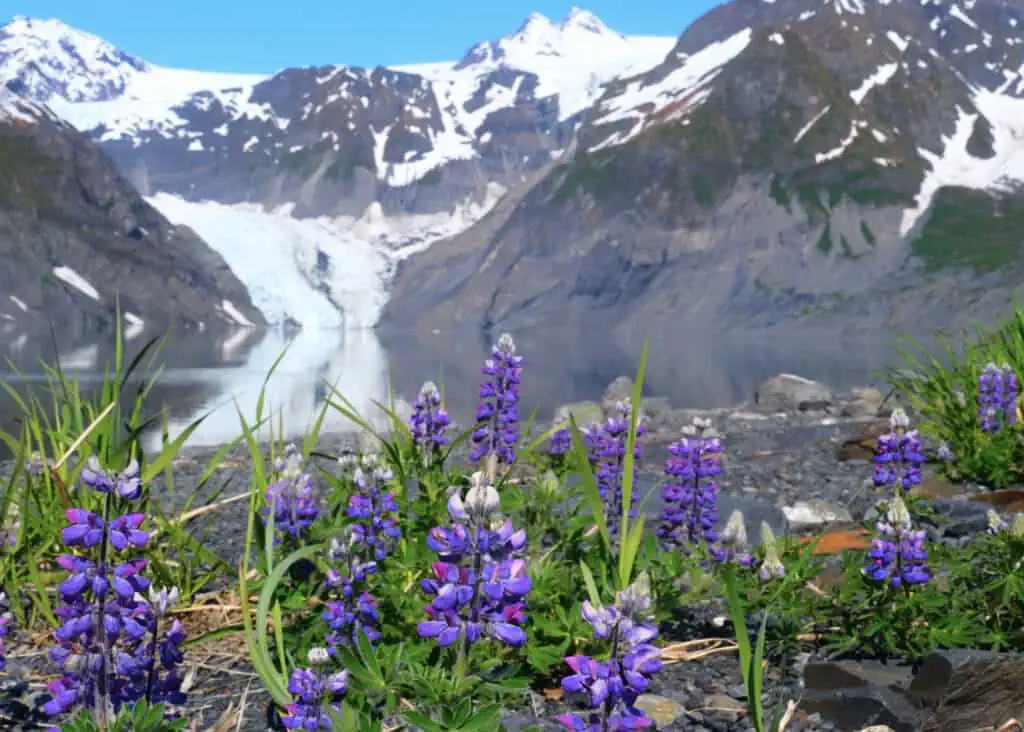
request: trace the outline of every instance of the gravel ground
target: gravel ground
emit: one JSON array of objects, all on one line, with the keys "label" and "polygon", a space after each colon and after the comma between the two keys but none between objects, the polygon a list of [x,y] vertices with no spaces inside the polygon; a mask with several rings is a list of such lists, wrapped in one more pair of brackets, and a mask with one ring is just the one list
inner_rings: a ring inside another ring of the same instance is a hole
[{"label": "gravel ground", "polygon": [[[703,412],[723,435],[725,470],[720,483],[720,503],[723,520],[736,507],[744,512],[750,537],[757,537],[757,528],[763,519],[780,532],[790,529],[781,509],[801,501],[819,500],[845,508],[858,521],[878,498],[871,483],[872,467],[867,459],[840,461],[836,452],[843,443],[863,433],[870,420],[797,412],[784,416],[760,414],[741,408]],[[746,699],[735,653],[668,665],[653,684],[651,701],[667,722],[658,729],[730,732],[752,730],[742,712]],[[246,659],[239,654],[239,640],[223,639],[197,655],[196,681],[188,716],[199,723],[199,729],[209,729],[229,703],[242,704],[246,710],[237,730],[265,730],[267,698]],[[244,541],[247,502],[239,499],[197,522],[197,530],[210,530],[206,545],[234,564],[238,561]],[[151,488],[170,512],[180,508],[195,492],[195,486],[216,448],[188,448],[174,462],[175,485],[169,488],[160,477]],[[202,506],[216,489],[227,497],[247,491],[251,470],[248,453],[240,448],[226,458],[209,485],[193,498],[193,506]],[[641,466],[641,484],[644,496],[659,484],[667,443],[678,434],[678,427],[651,430]],[[506,724],[513,731],[537,725],[544,729],[559,729],[548,721],[566,708],[561,702],[546,702],[537,697],[532,706],[509,714]],[[773,669],[766,683],[766,697],[772,701],[799,697],[798,673],[790,669],[782,677]],[[322,437],[318,450],[335,455],[353,448],[356,443],[351,436],[331,435]],[[681,637],[692,638],[724,633],[705,617],[694,617]],[[791,730],[827,730],[833,727],[798,712]],[[658,510],[656,500],[648,506],[648,513]]]}]

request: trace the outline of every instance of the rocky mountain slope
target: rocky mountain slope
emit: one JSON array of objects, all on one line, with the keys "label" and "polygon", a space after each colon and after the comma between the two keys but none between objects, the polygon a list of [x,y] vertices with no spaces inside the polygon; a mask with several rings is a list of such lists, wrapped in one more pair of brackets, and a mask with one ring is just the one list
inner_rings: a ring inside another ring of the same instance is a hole
[{"label": "rocky mountain slope", "polygon": [[930,0],[735,0],[710,12],[685,31],[663,63],[645,73],[609,84],[578,130],[576,155],[558,161],[511,210],[495,211],[475,228],[434,246],[401,265],[382,323],[435,328],[457,325],[512,328],[555,322],[641,326],[702,321],[761,326],[796,317],[900,326],[949,323],[956,315],[990,313],[1020,291],[1020,249],[1024,241],[1024,55],[1024,7],[1002,0],[969,0],[960,4]]},{"label": "rocky mountain slope", "polygon": [[189,229],[172,225],[141,198],[136,190],[119,174],[115,165],[93,142],[49,111],[0,85],[0,263],[0,323],[26,328],[47,324],[84,331],[110,326],[120,305],[127,329],[134,331],[149,325],[161,327],[174,323],[197,328],[260,325],[265,320],[254,307],[245,288],[220,257]]},{"label": "rocky mountain slope", "polygon": [[[374,325],[396,262],[473,223],[501,197],[572,148],[574,136],[607,81],[655,67],[673,47],[674,37],[625,37],[609,29],[592,14],[577,8],[559,23],[534,13],[512,34],[475,45],[458,61],[375,69],[344,66],[286,69],[269,77],[225,75],[157,67],[125,53],[100,39],[51,20],[14,19],[0,30],[0,78],[12,79],[30,98],[47,105],[97,141],[148,199],[176,222],[192,225],[225,256],[271,321],[321,325]],[[241,229],[263,234],[242,244],[236,232]]]}]

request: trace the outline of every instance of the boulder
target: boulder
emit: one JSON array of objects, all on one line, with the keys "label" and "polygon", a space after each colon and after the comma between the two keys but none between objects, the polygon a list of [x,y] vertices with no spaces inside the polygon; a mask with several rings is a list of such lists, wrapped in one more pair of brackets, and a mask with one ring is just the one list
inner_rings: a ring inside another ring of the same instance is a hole
[{"label": "boulder", "polygon": [[834,396],[828,388],[818,382],[792,374],[783,373],[773,376],[761,384],[755,393],[754,399],[759,408],[766,411],[781,412],[813,411],[825,410],[834,403]]},{"label": "boulder", "polygon": [[916,702],[930,709],[921,732],[969,732],[987,728],[996,729],[1011,719],[1024,719],[1024,654],[1015,654],[960,650],[936,652],[924,660],[909,687],[908,696]]},{"label": "boulder", "polygon": [[872,387],[853,389],[849,399],[843,403],[840,411],[843,417],[858,418],[874,417],[879,415],[885,396],[877,389]]}]

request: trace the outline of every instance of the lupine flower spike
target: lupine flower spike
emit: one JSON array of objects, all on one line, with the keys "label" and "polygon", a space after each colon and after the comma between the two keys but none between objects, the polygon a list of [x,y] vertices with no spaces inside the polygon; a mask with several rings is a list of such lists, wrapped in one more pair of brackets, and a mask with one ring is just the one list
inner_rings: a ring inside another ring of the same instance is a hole
[{"label": "lupine flower spike", "polygon": [[721,441],[712,431],[708,420],[696,419],[693,424],[685,426],[681,439],[671,444],[669,448],[670,456],[666,463],[665,474],[670,477],[662,486],[663,510],[657,534],[670,546],[681,548],[686,551],[704,541],[710,545],[719,539],[716,527],[718,521],[716,476],[721,473]]},{"label": "lupine flower spike", "polygon": [[[594,450],[597,458],[597,467],[595,473],[598,489],[604,504],[609,533],[616,537],[620,527],[620,520],[623,510],[623,488],[626,452],[633,407],[629,400],[618,402],[615,406],[615,413],[606,419],[595,434]],[[634,445],[633,482],[635,487],[639,474],[639,461],[641,454],[641,445],[639,439],[645,432],[642,421],[637,419],[637,439]],[[636,508],[639,497],[639,490],[634,490],[631,495],[629,516],[634,519],[637,514]]]},{"label": "lupine flower spike", "polygon": [[361,630],[372,644],[381,636],[377,629],[379,618],[377,601],[367,588],[368,577],[378,571],[378,563],[386,559],[400,533],[396,518],[398,507],[393,493],[383,491],[382,487],[394,477],[391,471],[378,465],[375,457],[367,455],[352,476],[357,491],[350,497],[348,516],[354,520],[341,536],[333,538],[327,559],[334,565],[328,572],[325,583],[332,597],[321,616],[331,630],[326,640],[328,652],[334,655],[338,645],[355,645]]},{"label": "lupine flower spike", "polygon": [[890,431],[879,436],[876,450],[874,483],[877,487],[892,486],[896,495],[910,490],[921,482],[921,467],[925,460],[918,431],[909,429],[910,420],[904,410],[896,408],[890,418]]},{"label": "lupine flower spike", "polygon": [[343,712],[341,704],[347,692],[348,670],[329,674],[323,670],[330,661],[330,655],[325,648],[314,648],[309,651],[307,658],[310,668],[298,668],[291,674],[288,685],[288,691],[292,696],[293,702],[285,707],[281,722],[286,729],[296,729],[314,732],[321,730],[333,730],[333,724],[328,713],[329,709],[339,715]]},{"label": "lupine flower spike", "polygon": [[51,698],[42,708],[48,716],[57,716],[79,705],[92,706],[101,729],[120,706],[142,700],[183,704],[182,680],[176,669],[182,660],[180,647],[185,637],[178,622],[172,623],[163,642],[158,644],[159,621],[175,599],[175,592],[153,594],[148,602],[145,598],[151,583],[141,575],[148,563],[142,559],[112,562],[115,553],[146,547],[150,536],[141,528],[146,518],[141,512],[114,516],[115,502],[137,500],[142,494],[138,464],[134,461],[121,473],[106,472],[95,457],[89,458],[81,474],[83,483],[105,496],[103,516],[76,507],[67,511],[68,526],[62,531],[63,544],[91,557],[70,554],[58,557],[57,563],[70,574],[57,588],[61,603],[55,611],[62,623],[53,635],[58,644],[48,655],[60,667],[65,675],[48,685]]},{"label": "lupine flower spike", "polygon": [[266,496],[268,507],[263,509],[264,517],[274,516],[275,543],[281,543],[283,539],[290,538],[294,542],[301,540],[320,513],[320,505],[316,495],[312,474],[303,470],[299,454],[295,446],[289,445],[284,458],[278,458],[274,465],[275,480],[268,486]]},{"label": "lupine flower spike", "polygon": [[978,413],[982,430],[987,433],[998,433],[1003,427],[1016,423],[1017,399],[1019,388],[1018,377],[1009,365],[998,366],[990,362],[984,369],[979,379],[978,388]]},{"label": "lupine flower spike", "polygon": [[868,555],[869,562],[864,571],[872,580],[889,582],[893,588],[927,584],[929,577],[926,563],[928,554],[925,548],[926,531],[913,529],[910,515],[902,498],[896,495],[890,500],[885,518],[878,521],[876,527],[880,537],[874,539]]},{"label": "lupine flower spike", "polygon": [[413,404],[413,412],[409,419],[409,426],[413,441],[425,456],[434,456],[441,447],[450,444],[445,432],[450,424],[450,418],[442,403],[442,397],[440,391],[434,383],[427,381],[422,387]]},{"label": "lupine flower spike", "polygon": [[511,335],[506,333],[501,336],[492,350],[491,358],[487,360],[481,370],[486,379],[480,384],[479,400],[476,416],[477,423],[472,436],[473,445],[470,455],[472,461],[477,462],[486,456],[492,454],[497,456],[498,462],[504,465],[512,465],[516,459],[516,450],[519,438],[519,390],[523,359],[516,354],[516,347]]},{"label": "lupine flower spike", "polygon": [[8,600],[6,593],[0,591],[0,670],[4,670],[7,666],[5,640],[10,635],[13,616],[9,611]]},{"label": "lupine flower spike", "polygon": [[761,522],[761,534],[764,557],[759,570],[759,575],[762,582],[766,582],[785,577],[785,568],[779,556],[776,537],[767,522]]},{"label": "lupine flower spike", "polygon": [[468,647],[485,637],[517,648],[526,643],[526,634],[522,627],[525,617],[525,599],[531,588],[530,578],[526,574],[526,563],[520,556],[526,542],[525,531],[514,531],[511,522],[498,517],[500,503],[499,494],[483,471],[472,474],[470,487],[463,499],[455,489],[449,500],[448,509],[453,525],[433,529],[428,536],[428,546],[439,555],[439,561],[432,564],[433,578],[421,581],[422,590],[434,599],[424,608],[429,620],[418,624],[419,637],[437,638],[439,646],[446,647],[458,643],[457,674],[464,674]]},{"label": "lupine flower spike", "polygon": [[741,510],[735,509],[730,516],[720,534],[719,542],[708,546],[709,552],[714,560],[720,563],[732,562],[744,567],[751,567],[754,562],[754,557],[750,550],[750,546],[746,529],[745,518]]},{"label": "lupine flower spike", "polygon": [[575,732],[615,732],[653,727],[655,723],[636,707],[637,697],[649,690],[651,677],[661,669],[660,650],[652,644],[658,634],[649,614],[651,599],[648,575],[644,573],[628,588],[617,595],[615,604],[605,607],[595,607],[588,601],[583,602],[582,615],[592,626],[595,640],[609,640],[610,652],[608,661],[599,661],[587,656],[571,656],[564,659],[574,673],[562,679],[562,687],[568,693],[581,697],[591,711],[585,716],[570,713],[556,718],[568,730]]}]

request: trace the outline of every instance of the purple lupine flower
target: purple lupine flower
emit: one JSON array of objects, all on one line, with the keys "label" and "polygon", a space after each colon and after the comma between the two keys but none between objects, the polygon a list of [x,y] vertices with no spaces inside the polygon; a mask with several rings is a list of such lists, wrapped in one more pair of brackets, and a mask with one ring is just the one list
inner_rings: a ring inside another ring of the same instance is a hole
[{"label": "purple lupine flower", "polygon": [[381,491],[381,486],[385,485],[395,477],[388,468],[377,467],[367,471],[357,468],[352,477],[357,490],[349,499],[348,516],[358,522],[352,525],[360,541],[370,548],[374,560],[381,561],[386,558],[394,542],[400,535],[397,519],[398,507],[394,493]]},{"label": "purple lupine flower", "polygon": [[339,715],[343,712],[341,704],[347,692],[348,670],[337,673],[327,674],[319,670],[329,662],[331,656],[325,648],[314,648],[309,651],[308,662],[312,668],[296,668],[289,678],[288,689],[294,701],[283,709],[285,713],[281,715],[281,722],[286,729],[297,729],[313,732],[320,730],[332,730],[333,726],[328,711],[329,707]]},{"label": "purple lupine flower", "polygon": [[[599,493],[604,503],[609,532],[614,536],[619,531],[620,523],[618,519],[622,513],[624,471],[628,437],[631,424],[632,404],[628,401],[617,402],[615,408],[616,414],[608,418],[593,435],[591,445],[597,460],[595,476]],[[646,432],[642,420],[637,420],[637,439],[634,444],[633,485],[636,486],[639,474],[639,461],[641,454],[641,445],[639,439]],[[634,489],[631,496],[629,516],[634,519],[637,514],[637,505],[640,492]]]},{"label": "purple lupine flower", "polygon": [[570,427],[563,427],[552,433],[549,444],[548,454],[553,457],[560,457],[566,455],[572,447],[572,435]]},{"label": "purple lupine flower", "polygon": [[531,588],[531,581],[526,572],[526,563],[519,556],[526,544],[525,531],[514,531],[510,521],[494,522],[500,507],[500,497],[485,473],[477,472],[472,475],[472,484],[464,499],[456,491],[449,499],[448,508],[452,523],[451,527],[435,527],[428,536],[428,545],[443,560],[432,564],[433,579],[422,580],[421,588],[434,599],[424,608],[429,620],[418,624],[419,637],[437,638],[439,646],[446,647],[459,642],[460,658],[464,658],[467,646],[487,637],[513,647],[523,646],[527,638],[522,626],[525,619],[525,599]]},{"label": "purple lupine flower", "polygon": [[314,487],[313,476],[301,468],[299,452],[290,444],[286,451],[286,457],[277,459],[274,466],[275,480],[267,487],[266,500],[269,505],[262,510],[265,523],[272,512],[274,516],[275,544],[289,537],[294,541],[301,540],[320,513],[321,506]]},{"label": "purple lupine flower", "polygon": [[741,510],[735,509],[730,516],[715,543],[708,545],[708,550],[713,560],[720,564],[729,563],[734,563],[747,568],[752,567],[755,561],[754,555],[750,551],[745,519]]},{"label": "purple lupine flower", "polygon": [[581,615],[592,626],[595,639],[610,641],[611,648],[609,661],[599,661],[587,656],[571,656],[564,659],[574,673],[562,679],[562,687],[567,693],[581,696],[592,711],[585,717],[575,714],[560,715],[557,719],[568,730],[598,731],[653,728],[653,721],[636,706],[637,697],[649,690],[651,677],[662,669],[660,650],[652,644],[658,635],[649,613],[651,602],[649,580],[645,572],[634,584],[617,595],[616,604],[605,607],[595,607],[588,600],[583,603]]},{"label": "purple lupine flower", "polygon": [[356,491],[349,499],[348,516],[352,521],[341,535],[332,539],[328,559],[334,566],[328,571],[325,584],[331,597],[321,617],[331,630],[326,639],[328,652],[335,655],[338,645],[353,645],[358,639],[359,631],[364,632],[372,644],[380,639],[378,602],[366,588],[368,577],[377,572],[378,563],[386,559],[395,541],[400,535],[397,519],[398,507],[394,493],[381,490],[394,476],[390,470],[379,465],[376,457],[368,454],[358,457],[351,477]]},{"label": "purple lupine flower", "polygon": [[891,431],[879,436],[876,449],[874,482],[877,487],[894,486],[898,494],[902,490],[908,490],[921,483],[921,467],[925,460],[918,431],[909,429],[910,422],[904,410],[896,408],[890,418]]},{"label": "purple lupine flower", "polygon": [[[67,510],[68,526],[61,532],[64,545],[92,551],[93,558],[68,554],[57,558],[57,564],[69,574],[58,587],[60,602],[54,613],[61,621],[53,636],[57,644],[49,653],[50,659],[60,666],[64,677],[48,685],[51,699],[42,706],[48,716],[58,716],[83,703],[95,708],[99,720],[106,719],[108,707],[116,711],[123,705],[156,698],[176,705],[184,701],[184,695],[164,693],[168,686],[158,678],[171,678],[181,657],[180,646],[184,638],[180,624],[174,623],[157,653],[158,616],[166,611],[166,601],[153,605],[144,598],[150,583],[142,574],[148,563],[143,559],[129,559],[118,563],[111,561],[116,553],[146,546],[150,537],[142,528],[146,516],[133,512],[112,516],[116,504],[137,500],[142,494],[138,463],[134,461],[121,473],[104,471],[96,459],[90,459],[82,471],[83,482],[106,496],[102,515],[77,508]],[[154,671],[157,654],[165,672],[162,676]]]},{"label": "purple lupine flower", "polygon": [[926,584],[930,578],[927,570],[926,531],[913,529],[910,515],[902,498],[896,495],[890,500],[886,517],[877,521],[876,528],[880,536],[874,539],[868,554],[868,563],[864,570],[865,574],[873,580],[879,582],[888,581],[893,588]]},{"label": "purple lupine flower", "polygon": [[88,458],[81,472],[81,479],[83,483],[99,493],[107,494],[113,491],[120,497],[127,500],[135,500],[141,496],[141,481],[139,475],[139,463],[133,459],[126,468],[119,473],[104,470],[97,456],[93,455]]},{"label": "purple lupine flower", "polygon": [[500,464],[512,465],[516,458],[516,449],[519,439],[519,390],[523,359],[516,354],[516,347],[511,335],[505,333],[492,348],[492,357],[486,361],[480,372],[486,377],[480,386],[479,399],[476,416],[476,426],[472,435],[473,446],[469,458],[476,463],[487,455],[495,455]]},{"label": "purple lupine flower", "polygon": [[987,523],[986,533],[995,536],[1008,529],[1010,525],[993,509],[988,509],[986,513]]},{"label": "purple lupine flower", "polygon": [[7,666],[5,640],[10,635],[13,619],[13,615],[8,609],[8,599],[6,593],[0,591],[0,670],[4,670]]},{"label": "purple lupine flower", "polygon": [[773,531],[767,522],[762,521],[761,528],[762,545],[764,554],[759,570],[759,576],[762,582],[767,582],[785,577],[785,567],[779,556],[777,541]]},{"label": "purple lupine flower", "polygon": [[990,362],[984,369],[979,379],[978,388],[978,412],[982,430],[987,433],[997,433],[1005,426],[1014,424],[1016,420],[1016,405],[1019,388],[1017,376],[1009,365],[998,366]]},{"label": "purple lupine flower", "polygon": [[449,444],[449,440],[446,435],[446,431],[451,422],[449,415],[443,405],[441,393],[434,382],[425,382],[413,404],[413,412],[409,419],[409,426],[414,443],[427,455],[434,455],[439,448]]},{"label": "purple lupine flower", "polygon": [[684,428],[683,437],[669,446],[670,456],[666,463],[665,472],[670,480],[662,485],[662,496],[665,506],[661,516],[662,521],[657,533],[668,545],[686,549],[699,545],[702,540],[711,545],[719,539],[716,527],[718,521],[716,476],[721,473],[721,440],[710,431],[710,422],[698,418]]}]

